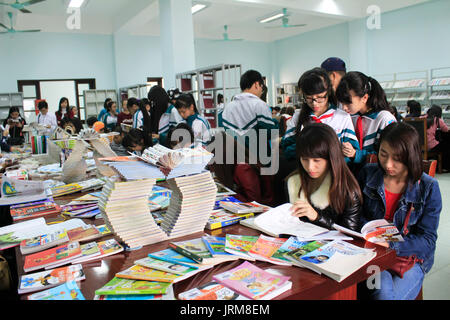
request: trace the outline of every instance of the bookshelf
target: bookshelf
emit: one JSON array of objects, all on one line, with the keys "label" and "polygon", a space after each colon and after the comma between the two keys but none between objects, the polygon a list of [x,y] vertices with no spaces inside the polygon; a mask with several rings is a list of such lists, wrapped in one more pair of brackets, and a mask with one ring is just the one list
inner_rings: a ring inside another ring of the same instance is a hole
[{"label": "bookshelf", "polygon": [[104,103],[107,98],[111,98],[115,102],[117,103],[117,94],[116,90],[112,89],[108,89],[106,90],[85,90],[84,92],[85,110],[84,108],[85,113],[85,117],[86,121],[89,117],[93,116],[97,117],[100,112],[104,107]]},{"label": "bookshelf", "polygon": [[402,72],[398,73],[373,76],[375,77],[385,91],[388,102],[397,107],[397,110],[402,114],[406,113],[406,104],[408,100],[417,100],[424,108],[429,104],[428,83],[429,72],[426,70],[424,71]]},{"label": "bookshelf", "polygon": [[219,93],[223,95],[225,104],[231,101],[232,97],[240,92],[240,81],[242,70],[240,64],[221,64],[184,72],[176,75],[176,79],[177,87],[184,93],[191,93],[195,98],[199,112],[203,116],[208,120],[212,128],[216,128],[218,120],[217,99]]},{"label": "bookshelf", "polygon": [[299,88],[297,83],[287,83],[283,84],[278,84],[276,87],[276,105],[281,107],[298,106],[302,103],[302,99]]},{"label": "bookshelf", "polygon": [[148,93],[153,85],[149,84],[138,84],[136,85],[135,85],[119,88],[119,93],[120,99],[119,103],[121,108],[122,101],[125,99],[134,98],[135,98],[139,100],[144,98],[148,98]]},{"label": "bookshelf", "polygon": [[442,117],[448,126],[450,123],[450,67],[446,67],[444,68],[437,68],[431,69],[430,74],[429,89],[430,87],[430,100],[431,104],[436,104],[441,106],[443,110]]},{"label": "bookshelf", "polygon": [[0,120],[2,124],[4,120],[8,117],[10,108],[14,106],[19,108],[21,117],[25,117],[24,113],[23,98],[23,94],[20,92],[16,93],[1,93],[0,96]]}]

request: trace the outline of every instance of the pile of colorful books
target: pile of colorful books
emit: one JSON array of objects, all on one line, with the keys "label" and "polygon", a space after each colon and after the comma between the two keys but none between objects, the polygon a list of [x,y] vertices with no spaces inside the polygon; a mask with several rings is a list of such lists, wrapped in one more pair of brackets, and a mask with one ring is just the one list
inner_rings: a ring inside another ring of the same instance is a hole
[{"label": "pile of colorful books", "polygon": [[13,221],[17,221],[44,216],[52,214],[58,214],[61,212],[61,208],[56,204],[52,198],[48,198],[48,199],[40,201],[24,203],[22,204],[12,205],[10,208],[10,213]]}]

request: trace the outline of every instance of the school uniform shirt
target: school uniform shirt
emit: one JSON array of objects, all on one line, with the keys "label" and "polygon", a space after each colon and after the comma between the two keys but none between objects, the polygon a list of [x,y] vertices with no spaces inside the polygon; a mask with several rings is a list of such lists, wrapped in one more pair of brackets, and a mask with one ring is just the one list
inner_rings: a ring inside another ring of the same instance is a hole
[{"label": "school uniform shirt", "polygon": [[160,137],[159,142],[164,145],[166,144],[167,136],[168,133],[171,128],[175,127],[180,123],[186,123],[186,122],[181,116],[176,108],[172,105],[170,105],[167,109],[165,113],[161,116],[159,123],[159,128],[158,133]]},{"label": "school uniform shirt", "polygon": [[102,119],[104,115],[107,111],[105,108],[103,108],[98,115],[97,120],[99,121],[103,121],[100,119]]},{"label": "school uniform shirt", "polygon": [[137,128],[139,129],[143,126],[144,122],[143,115],[142,111],[139,109],[134,113],[133,118],[133,128]]},{"label": "school uniform shirt", "polygon": [[[312,122],[323,123],[328,125],[333,128],[337,135],[340,142],[349,142],[356,150],[360,149],[351,116],[349,114],[333,105],[330,105],[327,111],[317,118],[311,111],[310,120]],[[281,141],[280,147],[282,147],[285,157],[289,160],[296,158],[296,129],[299,121],[300,109],[297,109],[293,117],[286,122],[286,132]],[[350,162],[350,158],[345,158],[346,162]]]},{"label": "school uniform shirt", "polygon": [[117,117],[112,115],[108,112],[105,112],[101,120],[110,131],[114,130],[117,124]]},{"label": "school uniform shirt", "polygon": [[376,144],[379,140],[382,130],[391,123],[396,122],[396,119],[393,114],[385,110],[377,112],[370,112],[363,115],[358,113],[351,116],[355,129],[356,136],[359,142],[360,148],[356,149],[356,153],[353,162],[356,163],[365,163],[367,155],[377,153],[375,148]]},{"label": "school uniform shirt", "polygon": [[257,96],[250,93],[242,93],[235,96],[231,102],[224,107],[223,111],[218,114],[218,124],[225,129],[233,131],[236,138],[246,135],[251,130],[256,130],[257,138],[257,143],[249,145],[248,139],[245,139],[245,145],[250,148],[255,154],[259,154],[259,133],[264,130],[267,130],[268,155],[270,155],[271,150],[270,146],[271,134],[271,129],[278,129],[278,122],[272,118],[271,110],[267,104]]},{"label": "school uniform shirt", "polygon": [[50,125],[52,130],[54,130],[58,125],[56,116],[52,113],[48,113],[45,115],[44,115],[40,113],[39,114],[37,118],[37,123],[45,126]]},{"label": "school uniform shirt", "polygon": [[210,141],[212,137],[211,132],[211,128],[209,123],[205,118],[200,115],[196,113],[196,114],[189,116],[186,120],[187,124],[191,127],[194,134],[194,141],[195,145],[197,145],[201,144],[202,146],[206,146],[206,144]]}]

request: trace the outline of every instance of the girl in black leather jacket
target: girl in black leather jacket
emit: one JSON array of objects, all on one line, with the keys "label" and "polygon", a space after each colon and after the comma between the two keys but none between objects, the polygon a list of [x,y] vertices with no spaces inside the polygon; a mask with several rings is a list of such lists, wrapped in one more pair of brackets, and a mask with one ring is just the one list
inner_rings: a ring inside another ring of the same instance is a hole
[{"label": "girl in black leather jacket", "polygon": [[291,209],[292,215],[312,223],[331,229],[334,223],[359,232],[359,219],[362,207],[362,198],[360,189],[357,181],[347,166],[341,150],[341,145],[335,132],[329,125],[319,123],[310,125],[303,129],[297,138],[296,150],[298,162],[298,170],[292,173],[287,179],[287,187],[290,201],[293,205]]}]

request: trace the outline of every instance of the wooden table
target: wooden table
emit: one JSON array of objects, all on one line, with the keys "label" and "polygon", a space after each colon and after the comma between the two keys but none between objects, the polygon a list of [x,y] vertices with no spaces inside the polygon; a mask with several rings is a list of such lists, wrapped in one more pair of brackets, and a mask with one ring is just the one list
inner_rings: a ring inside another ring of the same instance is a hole
[{"label": "wooden table", "polygon": [[[367,267],[373,265],[379,266],[381,271],[389,268],[395,257],[395,251],[379,246],[370,245],[375,248],[377,256],[366,265],[340,283],[325,276],[303,268],[274,265],[267,262],[257,261],[253,263],[264,270],[270,269],[291,277],[292,289],[277,297],[276,300],[284,299],[291,300],[304,299],[323,300],[356,300],[356,287],[358,283],[366,280],[372,274],[367,272]],[[83,264],[83,269],[86,275],[86,280],[80,282],[80,289],[87,300],[93,300],[95,291],[111,280],[117,272],[124,270],[132,266],[136,260],[147,257],[148,253],[167,249],[170,241],[186,240],[201,237],[203,233],[192,234],[192,235],[166,241],[147,246],[135,251],[127,251],[111,256],[99,261],[90,262]],[[213,275],[234,268],[244,261],[240,259],[235,261],[223,263],[212,268],[201,272],[181,282],[174,284],[175,298],[180,293],[211,281]],[[259,231],[237,224],[219,230],[215,230],[214,235],[219,236],[225,236],[226,234],[259,235]],[[17,248],[16,253],[19,280],[24,273],[23,268],[24,258]],[[361,247],[365,245],[364,240],[355,240],[350,242]],[[102,224],[103,220],[96,220],[95,225]],[[53,221],[57,217],[50,217],[48,221]],[[25,300],[27,295],[22,295],[20,299]],[[111,236],[102,239],[112,238]]]}]

